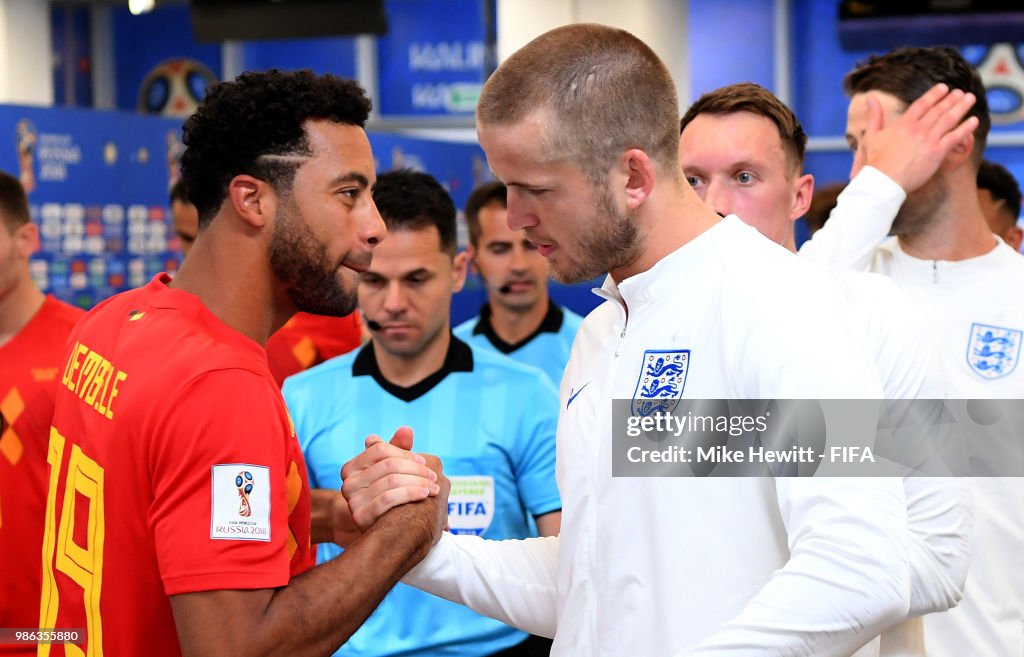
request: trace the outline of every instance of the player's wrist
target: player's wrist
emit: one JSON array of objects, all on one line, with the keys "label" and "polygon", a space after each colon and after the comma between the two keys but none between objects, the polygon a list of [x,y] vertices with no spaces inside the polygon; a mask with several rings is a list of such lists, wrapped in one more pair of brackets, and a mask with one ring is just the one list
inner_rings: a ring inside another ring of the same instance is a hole
[{"label": "player's wrist", "polygon": [[408,547],[412,565],[417,563],[425,557],[440,538],[444,527],[444,522],[439,522],[439,517],[442,513],[442,505],[446,504],[447,496],[432,496],[419,501],[409,503],[393,508],[383,515],[374,526],[386,525],[389,530],[397,533],[396,541],[401,542]]}]

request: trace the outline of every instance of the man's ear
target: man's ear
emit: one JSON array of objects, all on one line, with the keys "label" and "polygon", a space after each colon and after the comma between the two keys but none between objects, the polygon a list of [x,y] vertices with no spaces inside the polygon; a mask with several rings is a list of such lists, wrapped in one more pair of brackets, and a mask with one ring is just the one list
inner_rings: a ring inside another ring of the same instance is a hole
[{"label": "man's ear", "polygon": [[630,149],[621,156],[613,175],[617,175],[625,179],[624,189],[625,193],[627,210],[634,210],[642,205],[653,191],[656,175],[655,165],[645,151],[638,149]]},{"label": "man's ear", "polygon": [[1014,225],[1004,233],[1003,237],[1005,242],[1016,251],[1020,252],[1022,243],[1024,240],[1024,229],[1017,225]]},{"label": "man's ear", "polygon": [[[19,257],[26,259],[38,251],[40,246],[39,239],[39,230],[37,225],[33,222],[29,222],[18,227],[14,232],[12,237],[15,244],[16,252]],[[6,228],[0,228],[0,230],[6,230]]]},{"label": "man's ear", "polygon": [[968,133],[954,145],[945,158],[941,168],[948,171],[951,171],[962,166],[969,161],[973,152],[975,141],[973,133]]},{"label": "man's ear", "polygon": [[480,273],[479,269],[476,264],[477,249],[471,243],[466,246],[464,253],[466,256],[468,264],[468,271],[479,275]]},{"label": "man's ear", "polygon": [[809,208],[813,197],[814,185],[814,179],[812,174],[807,174],[798,177],[794,184],[795,193],[790,215],[790,219],[794,221],[805,215]]},{"label": "man's ear", "polygon": [[453,292],[457,293],[462,290],[466,280],[469,264],[468,247],[467,249],[455,255],[453,263]]},{"label": "man's ear", "polygon": [[273,189],[268,183],[247,174],[243,174],[234,177],[229,183],[228,190],[228,197],[234,211],[244,222],[255,228],[265,227],[276,211],[277,197]]}]

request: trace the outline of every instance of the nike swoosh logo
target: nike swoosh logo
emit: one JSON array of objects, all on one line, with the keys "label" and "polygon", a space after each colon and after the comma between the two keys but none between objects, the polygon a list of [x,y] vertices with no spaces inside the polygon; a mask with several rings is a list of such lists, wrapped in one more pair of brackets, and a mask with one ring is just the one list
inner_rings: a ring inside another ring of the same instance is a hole
[{"label": "nike swoosh logo", "polygon": [[571,392],[570,396],[567,401],[566,408],[568,409],[569,405],[571,405],[578,395],[588,386],[590,382],[589,381],[585,384],[578,390],[573,393]]}]

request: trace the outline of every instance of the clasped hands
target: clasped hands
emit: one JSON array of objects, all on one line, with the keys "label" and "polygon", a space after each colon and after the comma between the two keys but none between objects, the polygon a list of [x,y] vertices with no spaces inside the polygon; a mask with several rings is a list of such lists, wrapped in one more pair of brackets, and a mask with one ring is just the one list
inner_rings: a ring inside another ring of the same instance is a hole
[{"label": "clasped hands", "polygon": [[412,452],[413,432],[410,427],[400,427],[387,443],[374,434],[366,438],[364,451],[344,465],[341,471],[343,486],[340,494],[335,491],[317,491],[329,495],[331,507],[332,541],[344,547],[350,544],[391,510],[407,506],[403,513],[411,514],[410,523],[419,518],[429,525],[431,542],[436,544],[447,523],[447,506],[450,484],[437,457]]}]

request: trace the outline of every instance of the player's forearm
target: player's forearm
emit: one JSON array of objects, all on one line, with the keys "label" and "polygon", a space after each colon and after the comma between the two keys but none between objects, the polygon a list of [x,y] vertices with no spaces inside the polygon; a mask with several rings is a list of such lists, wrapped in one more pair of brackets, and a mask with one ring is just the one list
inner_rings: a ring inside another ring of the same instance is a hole
[{"label": "player's forearm", "polygon": [[[431,515],[411,504],[392,509],[339,557],[296,578],[283,588],[247,591],[229,590],[200,592],[174,596],[171,600],[183,655],[187,657],[214,657],[236,655],[238,645],[244,645],[246,654],[252,657],[279,655],[298,657],[331,655],[355,632],[399,579],[428,552],[438,529],[430,526]],[[437,505],[436,497],[415,504]]]},{"label": "player's forearm", "polygon": [[349,546],[338,558],[326,563],[295,579],[286,587],[277,592],[266,612],[265,627],[272,628],[273,642],[277,649],[275,653],[297,657],[308,655],[330,655],[356,631],[406,572],[426,556],[432,544],[431,530],[420,514],[411,513],[411,506],[407,505],[388,512],[367,532]]},{"label": "player's forearm", "polygon": [[403,578],[403,582],[443,598],[462,604],[479,613],[530,633],[551,638],[555,634],[557,614],[556,574],[558,558],[559,540],[558,536],[513,540],[493,541],[474,536],[456,536],[446,533],[427,558]]},{"label": "player's forearm", "polygon": [[912,616],[944,611],[958,604],[962,597],[970,559],[970,538],[972,522],[971,495],[966,479],[951,477],[915,477],[906,478],[904,485],[908,496],[908,522],[910,533],[909,552],[912,588],[910,612]]},{"label": "player's forearm", "polygon": [[893,221],[906,198],[906,193],[893,181],[884,174],[870,167],[865,167],[850,183],[839,196],[837,204],[825,225],[800,247],[799,252],[801,256],[823,264],[863,271],[869,268],[873,252],[887,237]]},{"label": "player's forearm", "polygon": [[779,505],[790,536],[791,556],[739,614],[702,642],[679,653],[676,657],[781,657],[785,656],[846,657],[883,631],[906,619],[909,607],[910,581],[906,541],[905,506],[900,479],[874,480],[848,478],[828,480],[779,480],[780,498],[791,498]]}]

